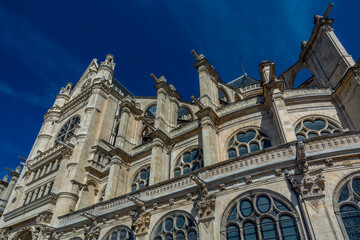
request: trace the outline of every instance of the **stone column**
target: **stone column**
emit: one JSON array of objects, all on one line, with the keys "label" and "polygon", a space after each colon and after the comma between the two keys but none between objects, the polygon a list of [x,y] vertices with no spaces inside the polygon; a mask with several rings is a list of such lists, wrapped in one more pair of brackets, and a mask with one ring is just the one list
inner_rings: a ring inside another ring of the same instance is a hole
[{"label": "stone column", "polygon": [[219,105],[219,100],[217,83],[220,79],[220,78],[215,70],[203,55],[201,54],[197,60],[198,61],[194,63],[194,65],[197,70],[199,75],[200,95],[199,99],[202,104],[206,107],[210,107],[214,108]]},{"label": "stone column", "polygon": [[110,168],[109,175],[105,192],[105,200],[111,199],[123,193],[124,191],[125,184],[125,180],[124,167],[122,167],[122,161],[120,157],[116,156],[115,156],[111,159],[110,164]]},{"label": "stone column", "polygon": [[125,142],[127,129],[129,119],[131,110],[127,107],[125,107],[121,109],[121,114],[119,126],[117,135],[115,147],[123,148]]},{"label": "stone column", "polygon": [[152,150],[151,161],[150,172],[151,170],[150,176],[150,180],[149,184],[152,185],[157,183],[168,179],[168,167],[169,167],[167,155],[167,151],[162,140],[159,138],[154,138],[153,141]]},{"label": "stone column", "polygon": [[12,177],[10,181],[8,186],[5,191],[3,197],[4,200],[8,201],[11,194],[20,175],[18,172],[12,171],[11,174]]},{"label": "stone column", "polygon": [[283,98],[284,82],[279,80],[275,78],[275,64],[271,61],[263,61],[259,66],[259,70],[261,77],[260,83],[264,88],[265,103],[270,110],[273,115],[274,124],[277,128],[280,139],[280,143],[284,143],[293,141],[297,141],[295,134],[294,128],[292,124]]},{"label": "stone column", "polygon": [[218,137],[216,127],[217,116],[216,113],[211,109],[213,108],[208,107],[196,113],[196,114],[200,120],[201,124],[201,138],[204,160],[204,166],[209,166],[218,162],[219,162],[218,153]]},{"label": "stone column", "polygon": [[162,130],[166,132],[168,131],[168,124],[167,126],[168,120],[168,112],[170,104],[168,95],[164,89],[160,88],[157,92],[157,101],[156,116],[155,120],[154,127]]}]

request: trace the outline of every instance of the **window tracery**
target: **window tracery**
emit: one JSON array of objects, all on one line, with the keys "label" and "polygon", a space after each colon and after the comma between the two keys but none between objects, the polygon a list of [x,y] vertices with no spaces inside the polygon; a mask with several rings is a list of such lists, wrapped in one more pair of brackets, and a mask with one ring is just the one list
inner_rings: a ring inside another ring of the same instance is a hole
[{"label": "window tracery", "polygon": [[309,117],[305,118],[298,123],[295,128],[295,132],[297,140],[302,140],[308,138],[312,138],[314,137],[328,135],[337,133],[342,132],[344,131],[339,124],[338,124],[334,121],[328,119],[324,117],[314,116],[313,117]]},{"label": "window tracery", "polygon": [[145,187],[149,186],[150,168],[150,166],[148,166],[143,168],[137,173],[132,182],[131,188],[131,192],[134,192],[144,187]]},{"label": "window tracery", "polygon": [[174,169],[174,177],[177,177],[199,169],[203,167],[203,154],[201,149],[197,147],[186,151],[178,157]]},{"label": "window tracery", "polygon": [[242,196],[235,201],[223,217],[222,226],[222,239],[233,240],[238,240],[242,239],[246,240],[265,239],[269,240],[282,239],[294,240],[301,239],[299,230],[298,229],[298,223],[299,219],[289,204],[284,202],[278,197],[272,194],[258,191],[256,192],[252,191]]},{"label": "window tracery", "polygon": [[335,204],[335,213],[337,217],[344,235],[345,239],[352,240],[356,239],[360,239],[360,186],[360,173],[356,173],[343,180],[341,186],[340,190],[334,198],[336,202]]},{"label": "window tracery", "polygon": [[135,239],[132,232],[128,227],[124,226],[118,226],[112,229],[107,233],[103,239],[104,240],[131,240]]},{"label": "window tracery", "polygon": [[73,136],[74,132],[76,128],[80,123],[80,117],[78,116],[76,116],[72,118],[67,122],[65,124],[60,131],[55,141],[55,145],[57,145],[58,141],[60,141],[64,142],[64,141],[72,136]]},{"label": "window tracery", "polygon": [[271,147],[271,144],[270,139],[267,135],[260,131],[254,128],[246,128],[248,129],[243,129],[234,134],[234,135],[231,139],[228,145],[228,159],[243,155],[270,147]]},{"label": "window tracery", "polygon": [[151,238],[153,240],[195,240],[199,239],[198,236],[198,227],[194,219],[190,215],[185,212],[180,211],[176,211],[168,214],[161,220],[155,225]]}]

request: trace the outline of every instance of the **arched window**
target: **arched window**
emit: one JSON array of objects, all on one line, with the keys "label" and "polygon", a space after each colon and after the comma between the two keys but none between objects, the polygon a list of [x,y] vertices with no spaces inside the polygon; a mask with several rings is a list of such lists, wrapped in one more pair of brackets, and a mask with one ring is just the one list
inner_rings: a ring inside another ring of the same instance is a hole
[{"label": "arched window", "polygon": [[64,142],[64,141],[72,136],[73,136],[74,132],[76,128],[80,123],[80,117],[78,116],[76,116],[72,118],[67,122],[65,124],[60,131],[55,141],[55,145],[59,144],[58,143],[57,141],[61,141]]},{"label": "arched window", "polygon": [[131,187],[131,191],[134,192],[144,187],[149,186],[150,168],[150,166],[149,166],[141,169],[136,175],[133,180]]},{"label": "arched window", "polygon": [[128,227],[124,226],[119,226],[112,228],[105,236],[103,239],[104,240],[131,240],[135,239],[133,234],[131,230]]},{"label": "arched window", "polygon": [[298,140],[302,140],[307,138],[311,138],[319,136],[334,134],[339,132],[343,132],[344,131],[341,127],[340,125],[335,122],[324,117],[317,116],[313,116],[311,117],[307,117],[303,119],[296,125],[295,129],[295,133]]},{"label": "arched window", "polygon": [[298,224],[299,219],[291,204],[274,194],[269,193],[265,190],[256,190],[242,195],[233,201],[226,210],[222,220],[222,239],[231,240],[238,240],[242,239],[247,240],[253,240],[261,238],[270,240],[281,239],[297,240],[301,239]]},{"label": "arched window", "polygon": [[179,125],[184,124],[193,120],[193,118],[189,110],[183,107],[181,108],[180,108],[178,112],[178,116],[177,121]]},{"label": "arched window", "polygon": [[232,158],[253,152],[270,147],[271,147],[271,145],[270,138],[265,134],[258,130],[254,128],[247,128],[249,129],[245,129],[241,130],[235,134],[234,135],[230,140],[229,144],[228,145],[228,159]]},{"label": "arched window", "polygon": [[359,206],[360,198],[360,171],[344,179],[339,185],[339,191],[335,191],[334,201],[335,213],[340,224],[345,239],[351,240],[360,239],[360,204]]},{"label": "arched window", "polygon": [[151,106],[145,111],[145,117],[148,117],[152,119],[155,119],[156,115],[156,108],[157,108],[155,104]]},{"label": "arched window", "polygon": [[200,148],[196,147],[186,151],[177,158],[174,170],[174,177],[177,177],[199,169],[203,167],[203,156],[202,151]]},{"label": "arched window", "polygon": [[157,223],[152,231],[150,240],[195,240],[199,239],[198,234],[198,227],[193,217],[189,214],[185,212],[181,211],[174,211],[166,215]]}]

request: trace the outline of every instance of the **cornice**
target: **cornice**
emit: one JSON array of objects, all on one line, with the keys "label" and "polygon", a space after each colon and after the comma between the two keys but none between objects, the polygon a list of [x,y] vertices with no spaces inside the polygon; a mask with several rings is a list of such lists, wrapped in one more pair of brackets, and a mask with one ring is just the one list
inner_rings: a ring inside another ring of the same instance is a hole
[{"label": "cornice", "polygon": [[[5,223],[6,222],[17,217],[20,217],[20,215],[24,215],[24,214],[29,212],[33,210],[41,207],[47,204],[50,204],[55,205],[57,199],[57,195],[53,193],[51,193],[39,199],[24,206],[22,206],[18,208],[6,213],[3,215],[4,219]],[[51,211],[50,209],[47,210]]]}]

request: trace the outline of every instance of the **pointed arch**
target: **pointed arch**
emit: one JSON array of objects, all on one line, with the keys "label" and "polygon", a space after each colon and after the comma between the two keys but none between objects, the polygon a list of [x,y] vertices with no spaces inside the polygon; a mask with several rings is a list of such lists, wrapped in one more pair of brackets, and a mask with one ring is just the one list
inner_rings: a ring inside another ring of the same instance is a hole
[{"label": "pointed arch", "polygon": [[184,211],[178,210],[167,213],[163,216],[159,220],[155,225],[150,235],[150,240],[174,239],[187,239],[196,240],[200,239],[199,234],[199,230],[198,225],[196,221],[192,215]]},{"label": "pointed arch", "polygon": [[131,240],[135,239],[133,232],[130,228],[124,225],[119,225],[109,230],[102,239],[105,240],[119,239],[120,240]]},{"label": "pointed arch", "polygon": [[334,192],[333,201],[334,211],[341,230],[345,240],[351,240],[360,239],[360,233],[358,229],[360,225],[360,207],[358,203],[360,200],[360,171],[356,171],[358,172],[353,173],[342,179],[336,187]]},{"label": "pointed arch", "polygon": [[292,203],[287,199],[278,193],[265,189],[255,189],[241,194],[230,202],[223,214],[221,221],[221,239],[223,240],[258,239],[260,235],[264,239],[278,239],[279,236],[282,239],[303,239],[302,225],[298,214]]},{"label": "pointed arch", "polygon": [[182,105],[179,109],[177,119],[177,124],[180,125],[184,124],[188,122],[190,122],[194,119],[194,115],[190,108],[184,105]]}]

